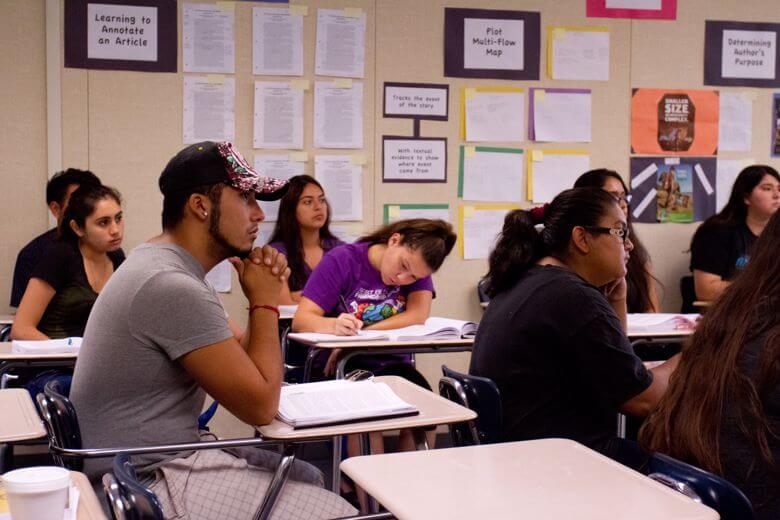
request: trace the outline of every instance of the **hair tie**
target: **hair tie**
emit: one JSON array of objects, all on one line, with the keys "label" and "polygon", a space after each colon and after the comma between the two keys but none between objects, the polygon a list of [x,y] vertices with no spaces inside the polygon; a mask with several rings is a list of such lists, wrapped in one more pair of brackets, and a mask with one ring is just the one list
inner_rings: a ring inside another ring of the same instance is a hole
[{"label": "hair tie", "polygon": [[530,216],[533,224],[542,224],[544,221],[545,213],[550,203],[545,203],[544,205],[532,208],[529,211]]}]

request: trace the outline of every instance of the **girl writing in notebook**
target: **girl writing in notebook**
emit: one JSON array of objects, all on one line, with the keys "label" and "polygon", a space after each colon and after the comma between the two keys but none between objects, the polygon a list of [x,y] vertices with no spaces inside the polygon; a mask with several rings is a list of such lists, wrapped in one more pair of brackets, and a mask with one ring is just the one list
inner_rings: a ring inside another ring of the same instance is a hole
[{"label": "girl writing in notebook", "polygon": [[270,239],[270,245],[286,256],[291,273],[287,283],[283,288],[279,303],[284,305],[297,304],[301,298],[301,293],[309,277],[327,252],[344,243],[329,231],[330,215],[329,206],[322,187],[312,176],[300,175],[290,178],[288,191],[280,201],[278,216],[275,227]]},{"label": "girl writing in notebook", "polygon": [[627,307],[629,313],[641,313],[658,312],[660,307],[649,254],[635,233],[630,216],[628,203],[630,196],[628,189],[622,178],[617,172],[607,169],[594,169],[583,174],[575,181],[574,188],[599,188],[611,194],[617,200],[621,210],[625,216],[633,247],[627,265],[626,281],[627,285]]},{"label": "girl writing in notebook", "polygon": [[640,441],[652,450],[660,451],[720,475],[739,487],[750,499],[758,520],[780,519],[780,363],[780,248],[780,212],[775,212],[753,248],[749,264],[702,318],[690,342],[684,347],[679,365],[670,382],[669,390],[656,411],[648,419],[640,432]]},{"label": "girl writing in notebook", "polygon": [[626,216],[613,196],[599,188],[577,188],[563,191],[543,210],[515,210],[508,214],[497,243],[490,256],[486,290],[493,297],[479,325],[471,360],[470,373],[494,380],[500,390],[503,410],[502,440],[509,441],[554,437],[570,438],[608,455],[616,455],[616,417],[619,412],[642,417],[653,409],[665,391],[668,377],[676,364],[679,355],[649,372],[635,355],[626,336],[626,267],[632,248]]},{"label": "girl writing in notebook", "polygon": [[89,314],[101,290],[125,258],[121,247],[124,231],[124,224],[120,196],[116,190],[105,186],[84,184],[72,194],[58,229],[59,240],[35,268],[19,307],[11,333],[12,339],[39,340],[83,336]]},{"label": "girl writing in notebook", "polygon": [[735,181],[728,202],[721,212],[709,218],[696,230],[691,243],[691,262],[690,267],[693,273],[696,297],[700,300],[711,301],[716,299],[748,263],[751,248],[771,217],[780,208],[780,176],[775,169],[764,165],[752,165],[742,170]]}]

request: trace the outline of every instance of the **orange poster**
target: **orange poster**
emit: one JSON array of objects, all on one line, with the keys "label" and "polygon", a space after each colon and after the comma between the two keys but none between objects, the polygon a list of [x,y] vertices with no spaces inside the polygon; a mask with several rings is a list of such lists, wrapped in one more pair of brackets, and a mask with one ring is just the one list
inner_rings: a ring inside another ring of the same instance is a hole
[{"label": "orange poster", "polygon": [[634,89],[632,97],[631,152],[638,154],[689,155],[716,155],[718,142],[719,92],[710,90],[686,90]]}]

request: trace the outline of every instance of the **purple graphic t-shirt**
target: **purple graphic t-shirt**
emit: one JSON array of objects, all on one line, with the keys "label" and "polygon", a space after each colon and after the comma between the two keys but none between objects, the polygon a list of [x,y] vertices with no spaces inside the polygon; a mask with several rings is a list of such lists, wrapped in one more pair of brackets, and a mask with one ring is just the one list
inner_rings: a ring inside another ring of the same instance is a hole
[{"label": "purple graphic t-shirt", "polygon": [[[403,286],[388,286],[382,281],[380,272],[371,265],[368,258],[369,243],[363,242],[338,246],[325,255],[311,275],[301,295],[307,297],[324,310],[326,316],[335,317],[344,312],[349,312],[362,321],[367,326],[405,311],[409,294],[416,291],[433,291],[433,284],[430,276],[418,280],[412,284]],[[368,369],[386,364],[382,361],[410,361],[410,355],[364,356]],[[339,295],[343,297],[349,309],[344,310],[340,304]]]}]

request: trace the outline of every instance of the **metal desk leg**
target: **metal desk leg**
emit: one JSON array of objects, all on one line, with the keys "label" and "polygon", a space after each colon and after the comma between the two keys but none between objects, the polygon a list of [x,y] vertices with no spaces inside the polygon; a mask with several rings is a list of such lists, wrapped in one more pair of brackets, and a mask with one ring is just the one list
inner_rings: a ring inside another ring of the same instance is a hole
[{"label": "metal desk leg", "polygon": [[424,429],[420,428],[412,428],[412,432],[417,450],[423,450],[427,451],[429,448],[426,434]]},{"label": "metal desk leg", "polygon": [[627,420],[625,415],[621,413],[618,413],[617,418],[617,436],[620,438],[626,438],[626,428]]},{"label": "metal desk leg", "polygon": [[307,356],[304,367],[303,382],[305,383],[311,381],[311,372],[314,358],[320,350],[310,346]]},{"label": "metal desk leg", "polygon": [[342,436],[334,436],[332,442],[333,442],[332,459],[332,491],[337,494],[340,494],[340,468],[339,466],[341,461],[342,447]]},{"label": "metal desk leg", "polygon": [[284,486],[295,459],[295,446],[292,444],[285,444],[283,454],[272,480],[267,490],[261,506],[254,516],[254,520],[267,520],[271,515],[274,506]]},{"label": "metal desk leg", "polygon": [[[360,454],[364,456],[371,455],[370,433],[362,433],[359,435],[360,441]],[[368,509],[369,513],[379,513],[379,507],[378,503],[374,497],[367,493],[366,494],[368,501]]]}]

